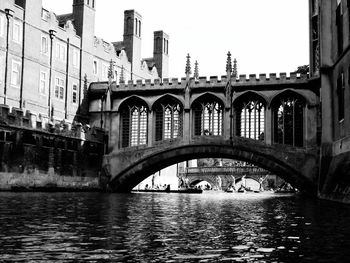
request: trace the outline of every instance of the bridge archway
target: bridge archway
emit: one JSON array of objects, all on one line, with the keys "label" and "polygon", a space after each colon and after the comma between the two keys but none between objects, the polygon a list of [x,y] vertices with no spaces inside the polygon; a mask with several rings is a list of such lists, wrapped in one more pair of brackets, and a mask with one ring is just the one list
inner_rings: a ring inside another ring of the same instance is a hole
[{"label": "bridge archway", "polygon": [[[128,192],[135,186],[150,175],[157,171],[177,163],[195,158],[218,158],[235,159],[249,162],[265,169],[280,177],[295,187],[302,191],[312,194],[316,194],[316,178],[317,171],[315,168],[317,164],[317,156],[304,151],[296,152],[294,148],[288,149],[282,145],[267,145],[261,142],[247,139],[238,140],[232,144],[218,141],[207,141],[203,139],[190,145],[178,145],[172,146],[169,144],[154,152],[138,152],[133,151],[108,155],[104,165],[106,171],[111,177],[110,186],[113,191],[122,192]],[[124,156],[122,161],[120,157],[121,153]]]},{"label": "bridge archway", "polygon": [[306,100],[303,96],[296,92],[287,90],[283,92],[278,95],[272,100],[271,104],[273,119],[273,139],[275,143],[284,144],[300,147],[304,146],[305,131],[304,130],[305,108],[307,105]]},{"label": "bridge archway", "polygon": [[155,134],[155,141],[159,141],[171,139],[175,139],[182,136],[183,132],[183,111],[184,107],[181,101],[174,97],[169,95],[166,95],[156,100],[152,107],[152,111],[154,115],[153,118],[155,120],[153,123]]},{"label": "bridge archway", "polygon": [[148,132],[147,128],[148,124],[148,116],[149,108],[146,102],[139,97],[133,96],[124,101],[120,106],[119,111],[120,109],[121,137],[121,144],[122,148],[143,145],[147,145]]},{"label": "bridge archway", "polygon": [[208,93],[206,93],[194,100],[191,107],[193,114],[193,123],[194,135],[197,136],[208,135],[219,136],[223,135],[224,119],[224,102],[216,96]]},{"label": "bridge archway", "polygon": [[257,140],[264,140],[265,131],[266,115],[266,111],[265,113],[267,103],[266,99],[260,95],[254,92],[246,92],[238,97],[234,102],[234,106],[236,114],[236,135],[242,137],[249,138]]}]

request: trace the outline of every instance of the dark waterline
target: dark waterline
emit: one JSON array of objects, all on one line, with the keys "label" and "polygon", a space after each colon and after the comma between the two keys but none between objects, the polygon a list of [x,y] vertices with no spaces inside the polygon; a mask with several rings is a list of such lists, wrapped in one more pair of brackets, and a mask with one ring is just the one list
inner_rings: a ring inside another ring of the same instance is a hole
[{"label": "dark waterline", "polygon": [[175,194],[144,194],[60,193],[0,193],[0,262],[170,262],[348,262],[350,255],[350,206],[289,195],[206,193],[197,195]]}]

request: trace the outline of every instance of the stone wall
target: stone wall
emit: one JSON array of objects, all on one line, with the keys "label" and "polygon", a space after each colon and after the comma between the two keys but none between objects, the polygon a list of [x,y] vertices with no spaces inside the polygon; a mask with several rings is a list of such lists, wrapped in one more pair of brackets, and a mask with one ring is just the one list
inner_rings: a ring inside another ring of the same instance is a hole
[{"label": "stone wall", "polygon": [[23,116],[21,111],[14,109],[10,112],[1,107],[0,118],[0,190],[9,190],[20,187],[24,189],[45,188],[90,189],[100,189],[104,186],[101,185],[101,167],[102,159],[105,149],[106,138],[103,130],[96,128],[91,129],[87,126],[84,127],[78,123],[69,127],[63,123],[50,124],[43,128],[38,124],[36,130],[32,128],[32,121],[30,117],[30,112]]}]

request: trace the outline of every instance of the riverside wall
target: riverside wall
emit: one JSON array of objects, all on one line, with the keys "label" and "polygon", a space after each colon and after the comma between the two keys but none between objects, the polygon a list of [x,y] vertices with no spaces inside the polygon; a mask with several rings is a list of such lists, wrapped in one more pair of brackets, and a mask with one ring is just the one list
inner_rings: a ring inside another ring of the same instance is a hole
[{"label": "riverside wall", "polygon": [[40,122],[36,121],[34,129],[30,113],[22,114],[24,113],[13,108],[11,111],[7,108],[0,105],[0,190],[48,190],[52,191],[59,190],[85,190],[89,191],[104,190],[106,184],[101,172],[101,168],[102,158],[104,154],[106,138],[104,131],[98,128],[91,128],[87,125],[84,126],[79,123],[67,124],[63,121],[55,124],[51,123],[46,123],[44,127]]}]

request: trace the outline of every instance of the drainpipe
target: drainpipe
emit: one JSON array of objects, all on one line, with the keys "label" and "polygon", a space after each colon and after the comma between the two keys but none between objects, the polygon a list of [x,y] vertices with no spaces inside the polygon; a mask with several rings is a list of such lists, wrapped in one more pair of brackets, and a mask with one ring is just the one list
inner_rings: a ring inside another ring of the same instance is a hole
[{"label": "drainpipe", "polygon": [[21,110],[25,103],[23,103],[23,92],[24,74],[24,68],[25,50],[25,45],[26,41],[25,41],[26,17],[26,8],[24,8],[22,32],[22,58],[21,71],[20,76],[21,74],[20,92],[20,94],[19,107]]},{"label": "drainpipe", "polygon": [[5,12],[7,20],[6,37],[6,51],[5,66],[5,70],[4,89],[4,104],[6,104],[7,100],[7,90],[8,66],[9,48],[9,36],[10,18],[14,16],[13,15],[14,11],[10,9],[5,9]]},{"label": "drainpipe", "polygon": [[53,40],[56,34],[56,31],[54,30],[49,30],[50,40],[50,62],[49,79],[49,84],[48,101],[48,116],[50,120],[53,117],[51,113],[52,101],[51,94],[52,76],[52,72],[53,56],[52,58],[53,52]]},{"label": "drainpipe", "polygon": [[66,80],[65,87],[66,85],[65,94],[65,119],[69,118],[68,117],[67,103],[68,97],[68,89],[69,73],[69,50],[70,44],[70,40],[68,37],[67,41],[67,45],[66,62]]}]

